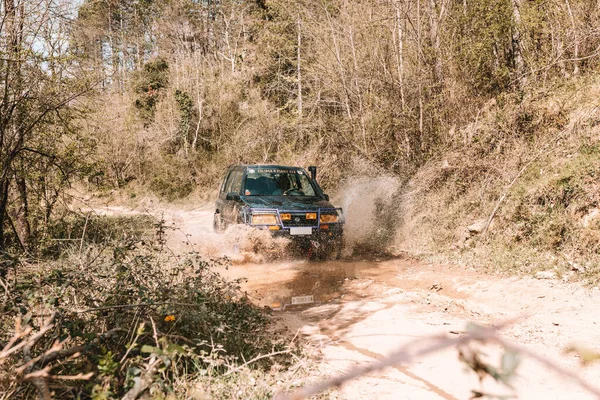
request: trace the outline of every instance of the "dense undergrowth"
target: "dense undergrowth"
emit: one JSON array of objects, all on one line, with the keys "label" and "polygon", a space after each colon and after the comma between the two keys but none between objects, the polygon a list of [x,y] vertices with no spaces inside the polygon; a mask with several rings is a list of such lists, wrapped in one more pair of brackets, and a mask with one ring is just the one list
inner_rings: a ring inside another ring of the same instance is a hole
[{"label": "dense undergrowth", "polygon": [[[218,267],[227,267],[228,260],[208,260],[196,253],[177,255],[165,248],[161,234],[145,234],[122,230],[126,223],[115,224],[115,218],[100,217],[98,221],[86,223],[91,240],[61,249],[62,255],[55,260],[23,263],[2,282],[4,289],[1,299],[0,333],[0,392],[11,398],[115,398],[134,398],[146,389],[155,398],[195,396],[199,398],[265,398],[291,381],[290,367],[296,374],[302,366],[298,364],[300,349],[281,331],[276,331],[269,315],[249,302],[239,288],[239,281],[227,281],[214,271]],[[115,229],[100,242],[98,231],[112,224]],[[139,220],[133,226],[140,227]]]},{"label": "dense undergrowth", "polygon": [[600,254],[600,196],[600,132],[598,108],[598,77],[588,77],[550,90],[540,90],[522,99],[506,97],[486,105],[478,120],[460,130],[454,143],[418,171],[402,192],[408,196],[402,201],[401,211],[403,223],[398,233],[397,246],[408,251],[471,265],[489,266],[499,270],[530,274],[545,270],[564,280],[583,279],[592,283],[598,282]]}]

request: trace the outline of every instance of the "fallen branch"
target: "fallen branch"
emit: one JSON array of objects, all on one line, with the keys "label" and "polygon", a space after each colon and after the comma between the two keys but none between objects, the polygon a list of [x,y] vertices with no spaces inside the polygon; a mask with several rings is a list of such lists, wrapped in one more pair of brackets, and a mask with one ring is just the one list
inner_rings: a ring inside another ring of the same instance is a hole
[{"label": "fallen branch", "polygon": [[46,380],[50,367],[43,368],[45,369],[35,371],[28,374],[23,377],[23,381],[27,381],[32,383],[38,391],[38,400],[51,400],[52,397]]},{"label": "fallen branch", "polygon": [[148,303],[128,304],[109,306],[99,307],[86,309],[82,310],[77,310],[73,312],[78,314],[82,313],[86,313],[100,311],[104,311],[114,309],[122,309],[143,307],[171,305],[175,306],[192,307],[204,307],[204,304],[192,303],[182,303],[172,302],[154,303],[150,302]]},{"label": "fallen branch", "polygon": [[59,380],[89,380],[95,374],[92,372],[86,374],[80,373],[76,375],[71,376],[59,375],[50,375],[49,374],[48,379]]},{"label": "fallen branch", "polygon": [[15,345],[18,341],[27,336],[32,332],[32,328],[28,326],[25,329],[21,330],[21,321],[18,317],[15,322],[15,333],[0,353],[0,365],[9,356],[20,349],[20,348],[25,346],[26,342],[21,342],[15,350]]},{"label": "fallen branch", "polygon": [[53,323],[57,313],[53,313],[40,330],[40,331],[30,338],[15,345],[17,341],[29,335],[32,331],[32,327],[26,327],[24,330],[20,331],[20,320],[17,318],[16,325],[16,332],[13,337],[0,353],[0,364],[9,356],[27,346],[32,347],[53,327]]},{"label": "fallen branch", "polygon": [[135,383],[133,387],[126,393],[122,400],[134,400],[138,398],[153,382],[153,376],[161,361],[157,358],[152,360],[145,371],[138,377],[134,378]]},{"label": "fallen branch", "polygon": [[278,355],[291,353],[292,352],[288,349],[289,350],[284,350],[270,353],[268,354],[260,355],[254,358],[235,368],[233,368],[227,371],[223,376],[227,376],[236,372],[238,372],[242,370],[249,365],[253,363],[262,359],[269,358]]},{"label": "fallen branch", "polygon": [[[45,367],[42,369],[33,371],[33,366],[31,352],[33,348],[45,335],[49,330],[53,328],[57,314],[55,311],[45,322],[40,331],[28,339],[23,341],[25,344],[22,351],[23,356],[26,362],[29,366],[25,369],[26,374],[23,379],[25,381],[29,381],[38,389],[38,398],[41,400],[47,400],[51,399],[50,390],[46,379],[48,375],[50,368],[49,366]],[[57,347],[62,348],[59,343]]]},{"label": "fallen branch", "polygon": [[119,328],[115,328],[97,336],[88,343],[84,345],[75,346],[71,348],[65,349],[62,348],[62,343],[54,344],[49,350],[33,359],[30,360],[25,364],[17,368],[15,371],[18,374],[25,372],[30,367],[39,362],[41,364],[37,367],[44,367],[52,362],[74,356],[89,350],[90,347],[98,340],[107,338],[118,332],[129,332],[125,329]]},{"label": "fallen branch", "polygon": [[497,213],[500,207],[506,198],[511,189],[526,170],[532,163],[538,159],[543,155],[551,153],[554,149],[554,148],[547,149],[554,142],[561,139],[566,133],[566,131],[561,131],[550,140],[541,148],[539,152],[532,157],[519,171],[515,176],[506,188],[487,220],[485,225],[482,231],[482,236],[485,236],[491,224],[493,219]]},{"label": "fallen branch", "polygon": [[492,212],[488,218],[484,227],[482,231],[482,236],[485,236],[492,221],[508,194],[511,189],[525,171],[534,160],[538,158],[538,156],[536,156],[523,166],[507,187],[502,195],[496,204]]},{"label": "fallen branch", "polygon": [[0,280],[0,285],[4,290],[4,299],[2,303],[2,308],[4,308],[10,296],[10,292],[9,287],[7,282],[5,282],[1,277]]}]

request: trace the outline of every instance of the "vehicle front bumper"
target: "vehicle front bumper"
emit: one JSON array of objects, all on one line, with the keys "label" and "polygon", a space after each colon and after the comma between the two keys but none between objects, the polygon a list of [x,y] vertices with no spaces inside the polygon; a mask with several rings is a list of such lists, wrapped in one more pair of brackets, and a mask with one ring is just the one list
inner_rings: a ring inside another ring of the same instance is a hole
[{"label": "vehicle front bumper", "polygon": [[[298,241],[309,240],[324,241],[341,239],[343,235],[344,218],[343,213],[341,208],[319,208],[312,210],[289,210],[270,208],[247,208],[243,210],[242,221],[246,224],[262,230],[268,230],[276,237],[288,237]],[[275,214],[277,222],[275,225],[251,225],[252,215],[258,215],[259,214]],[[301,224],[295,224],[294,220],[299,217],[311,213],[316,213],[316,218],[313,222],[303,219]],[[330,215],[335,213],[338,217],[336,222],[321,222],[321,215]],[[290,214],[292,219],[288,222],[282,220],[281,214]],[[299,234],[297,230],[305,231]],[[306,232],[310,229],[310,233]]]}]

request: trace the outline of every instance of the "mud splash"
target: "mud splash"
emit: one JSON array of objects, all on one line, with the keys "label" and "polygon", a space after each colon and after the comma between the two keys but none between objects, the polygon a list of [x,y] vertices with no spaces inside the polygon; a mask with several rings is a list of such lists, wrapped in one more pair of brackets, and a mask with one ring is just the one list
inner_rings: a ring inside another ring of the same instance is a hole
[{"label": "mud splash", "polygon": [[369,177],[349,179],[348,183],[342,186],[333,200],[334,204],[338,204],[343,208],[346,218],[346,222],[344,232],[346,243],[345,255],[368,253],[389,253],[389,247],[394,241],[399,222],[398,203],[396,199],[401,189],[401,184],[398,178],[390,176],[382,176],[374,178]]},{"label": "mud splash", "polygon": [[275,238],[267,231],[263,231],[242,225],[231,226],[225,232],[220,234],[213,231],[212,223],[214,208],[209,204],[191,211],[167,211],[163,218],[168,222],[167,226],[170,230],[167,243],[169,247],[177,251],[195,251],[212,258],[228,257],[234,264],[258,263],[278,260],[285,257],[289,241],[285,238]]},{"label": "mud splash", "polygon": [[234,263],[239,264],[250,262],[264,262],[285,259],[289,252],[288,248],[290,243],[289,239],[283,237],[275,238],[267,230],[258,230],[248,226],[242,225],[236,225],[228,228],[224,234],[223,242],[225,253]]},{"label": "mud splash", "polygon": [[[393,254],[391,247],[395,241],[396,233],[400,224],[399,201],[402,185],[398,178],[390,176],[375,177],[363,176],[348,179],[331,201],[334,205],[343,208],[346,220],[344,229],[345,247],[341,254],[345,259],[354,258],[369,254]],[[290,252],[289,240],[282,238],[273,238],[268,231],[261,231],[242,225],[229,227],[223,234],[217,234],[212,230],[214,206],[211,202],[201,207],[191,210],[167,210],[163,218],[173,226],[173,232],[169,236],[169,246],[177,250],[185,250],[189,248],[211,257],[229,257],[234,264],[256,263],[307,258],[302,254]]]}]

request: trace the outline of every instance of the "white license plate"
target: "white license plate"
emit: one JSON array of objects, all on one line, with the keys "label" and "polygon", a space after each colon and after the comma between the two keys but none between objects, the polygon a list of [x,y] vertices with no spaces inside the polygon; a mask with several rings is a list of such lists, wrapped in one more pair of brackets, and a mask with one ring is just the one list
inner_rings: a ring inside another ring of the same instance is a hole
[{"label": "white license plate", "polygon": [[291,227],[290,230],[290,234],[293,235],[311,235],[312,233],[312,227]]},{"label": "white license plate", "polygon": [[292,300],[292,305],[305,304],[312,303],[314,302],[314,298],[313,295],[308,295],[310,296],[300,296],[292,297],[291,302]]}]

